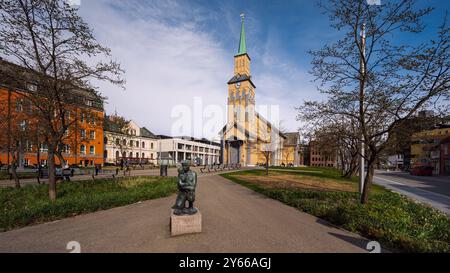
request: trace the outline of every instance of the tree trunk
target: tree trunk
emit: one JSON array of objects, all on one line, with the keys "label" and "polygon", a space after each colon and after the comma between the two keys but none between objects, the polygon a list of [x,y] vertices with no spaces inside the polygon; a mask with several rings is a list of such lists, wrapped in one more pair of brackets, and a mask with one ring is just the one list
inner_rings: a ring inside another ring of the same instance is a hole
[{"label": "tree trunk", "polygon": [[48,176],[49,182],[48,180],[49,186],[49,194],[50,200],[55,201],[56,199],[57,194],[56,187],[56,178],[55,157],[55,148],[53,144],[49,144],[48,147]]},{"label": "tree trunk", "polygon": [[8,100],[7,105],[8,103],[7,110],[7,147],[7,169],[9,172],[11,163],[10,161],[11,151],[11,128],[12,124],[11,119],[12,119],[11,114],[11,99],[12,93],[11,89],[8,89]]},{"label": "tree trunk", "polygon": [[36,154],[37,158],[37,183],[40,184],[41,167],[40,160],[40,144],[41,143],[37,142],[37,156]]},{"label": "tree trunk", "polygon": [[21,187],[19,178],[18,177],[16,168],[17,168],[17,161],[15,153],[13,153],[12,156],[12,165],[11,170],[12,176],[15,182],[15,188],[19,188]]},{"label": "tree trunk", "polygon": [[344,152],[341,150],[339,150],[339,156],[341,163],[340,169],[341,173],[341,174],[343,177],[346,172],[347,162],[345,160]]},{"label": "tree trunk", "polygon": [[270,159],[266,158],[266,175],[270,174],[269,173],[269,169],[268,171],[269,167],[269,160]]},{"label": "tree trunk", "polygon": [[353,155],[349,164],[349,168],[348,168],[343,176],[345,178],[349,178],[353,177],[356,173],[358,169],[357,158],[358,160],[358,158],[357,153],[354,157]]},{"label": "tree trunk", "polygon": [[363,192],[361,196],[361,204],[365,204],[368,203],[368,199],[372,182],[374,173],[374,160],[370,159],[368,163],[368,168],[366,176],[364,180],[364,183]]}]

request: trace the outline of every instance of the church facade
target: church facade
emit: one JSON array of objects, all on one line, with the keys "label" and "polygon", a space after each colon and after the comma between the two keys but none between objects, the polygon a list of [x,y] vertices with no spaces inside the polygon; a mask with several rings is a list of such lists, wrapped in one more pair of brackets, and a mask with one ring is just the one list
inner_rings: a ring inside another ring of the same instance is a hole
[{"label": "church facade", "polygon": [[244,16],[242,13],[241,31],[238,51],[234,58],[234,73],[232,78],[228,82],[227,123],[220,132],[222,143],[222,158],[224,164],[234,164],[238,163],[244,166],[249,166],[264,165],[268,159],[269,165],[298,165],[299,149],[299,133],[283,133],[255,110],[255,101],[256,87],[252,80],[250,66],[251,60],[246,48],[246,43],[244,21]]}]

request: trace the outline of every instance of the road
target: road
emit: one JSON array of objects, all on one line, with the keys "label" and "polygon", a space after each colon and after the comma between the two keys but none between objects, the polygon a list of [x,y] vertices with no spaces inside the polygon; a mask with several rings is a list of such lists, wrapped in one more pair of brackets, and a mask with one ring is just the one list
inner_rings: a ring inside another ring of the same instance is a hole
[{"label": "road", "polygon": [[381,185],[387,188],[405,195],[411,198],[430,205],[450,215],[450,176],[413,176],[408,173],[393,171],[388,172],[386,171],[376,171],[374,178],[374,183]]},{"label": "road", "polygon": [[66,248],[68,241],[78,241],[81,245],[81,252],[161,252],[165,253],[178,252],[291,252],[365,252],[368,240],[357,235],[334,227],[320,219],[262,195],[215,174],[199,175],[196,205],[202,213],[203,233],[171,237],[169,229],[170,209],[175,199],[175,195],[166,198],[162,198],[74,217],[6,232],[0,233],[0,252],[69,252]]}]

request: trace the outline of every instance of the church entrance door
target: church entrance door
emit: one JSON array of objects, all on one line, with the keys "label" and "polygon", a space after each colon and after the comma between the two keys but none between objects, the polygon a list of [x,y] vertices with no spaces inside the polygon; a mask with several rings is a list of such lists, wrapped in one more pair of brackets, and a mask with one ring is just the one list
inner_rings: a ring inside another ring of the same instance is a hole
[{"label": "church entrance door", "polygon": [[230,162],[231,164],[235,164],[240,163],[240,150],[241,144],[239,141],[235,141],[230,143]]}]

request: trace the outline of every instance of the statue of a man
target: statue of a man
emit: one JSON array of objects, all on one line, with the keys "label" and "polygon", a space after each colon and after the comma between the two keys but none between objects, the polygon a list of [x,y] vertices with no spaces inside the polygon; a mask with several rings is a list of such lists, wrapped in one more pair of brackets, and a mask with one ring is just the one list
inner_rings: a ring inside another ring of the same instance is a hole
[{"label": "statue of a man", "polygon": [[[172,207],[175,215],[182,215],[186,214],[191,215],[196,213],[197,209],[193,206],[195,199],[195,190],[197,182],[197,175],[194,171],[190,170],[190,166],[189,161],[183,161],[181,168],[178,169],[178,188],[179,192],[176,201],[175,205]],[[189,204],[188,208],[185,206],[186,200]]]}]

